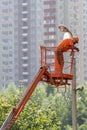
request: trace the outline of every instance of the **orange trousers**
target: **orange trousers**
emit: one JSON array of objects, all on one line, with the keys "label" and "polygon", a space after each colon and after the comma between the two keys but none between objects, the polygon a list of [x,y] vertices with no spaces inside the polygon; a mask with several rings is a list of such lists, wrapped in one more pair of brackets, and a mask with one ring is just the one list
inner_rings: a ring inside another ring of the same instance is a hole
[{"label": "orange trousers", "polygon": [[55,66],[54,64],[55,68],[55,72],[62,73],[63,71],[64,63],[64,59],[62,50],[57,48],[56,50],[55,48]]}]

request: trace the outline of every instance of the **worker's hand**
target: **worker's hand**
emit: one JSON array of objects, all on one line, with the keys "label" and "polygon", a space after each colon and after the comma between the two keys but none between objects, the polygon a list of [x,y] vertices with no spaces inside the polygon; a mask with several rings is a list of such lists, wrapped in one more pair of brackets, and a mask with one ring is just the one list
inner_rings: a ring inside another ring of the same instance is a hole
[{"label": "worker's hand", "polygon": [[79,48],[76,48],[76,51],[79,52]]},{"label": "worker's hand", "polygon": [[74,49],[73,48],[70,54],[70,56],[73,56],[75,51],[74,51],[75,49],[78,53],[79,52],[79,48],[75,47],[74,48]]},{"label": "worker's hand", "polygon": [[78,53],[79,52],[79,48],[78,48],[74,46],[74,51],[75,49]]}]

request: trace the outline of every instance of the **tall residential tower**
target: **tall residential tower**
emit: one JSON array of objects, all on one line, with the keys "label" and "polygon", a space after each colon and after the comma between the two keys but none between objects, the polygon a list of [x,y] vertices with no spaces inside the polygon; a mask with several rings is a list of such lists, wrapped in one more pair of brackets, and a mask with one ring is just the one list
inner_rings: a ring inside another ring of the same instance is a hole
[{"label": "tall residential tower", "polygon": [[10,82],[15,82],[16,86],[21,79],[27,86],[33,79],[40,66],[40,45],[51,46],[55,46],[61,41],[63,37],[63,33],[58,30],[58,25],[63,24],[68,27],[73,34],[73,35],[77,35],[79,38],[79,46],[78,44],[80,51],[78,55],[77,53],[77,82],[78,84],[82,84],[87,82],[87,51],[86,53],[87,47],[87,0],[82,0],[84,1],[78,0],[0,0],[0,81],[1,85],[0,87],[7,87]]},{"label": "tall residential tower", "polygon": [[6,88],[10,82],[14,82],[15,80],[15,75],[14,73],[15,69],[14,71],[15,66],[14,59],[14,33],[15,35],[14,28],[14,0],[0,0],[0,88],[6,87],[4,88]]},{"label": "tall residential tower", "polygon": [[33,79],[36,73],[39,68],[40,64],[40,44],[43,44],[43,1],[39,0],[21,0],[23,1],[18,1],[18,5],[19,11],[18,9],[19,14],[18,27],[18,40],[19,46],[18,44],[19,52],[18,50],[19,58],[19,69],[18,67],[19,73],[19,80],[22,80],[26,85],[30,83]]}]

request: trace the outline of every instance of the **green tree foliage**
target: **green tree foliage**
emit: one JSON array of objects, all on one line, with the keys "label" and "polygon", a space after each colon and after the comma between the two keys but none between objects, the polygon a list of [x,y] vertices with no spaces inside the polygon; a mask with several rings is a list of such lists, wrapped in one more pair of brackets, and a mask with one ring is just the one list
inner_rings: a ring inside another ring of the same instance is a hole
[{"label": "green tree foliage", "polygon": [[[72,110],[71,105],[72,107],[71,91],[70,87],[68,88],[66,93],[58,93],[56,90],[56,89],[51,88],[51,90],[48,89],[50,89],[49,85],[47,88],[47,85],[38,84],[37,88],[35,90],[30,99],[27,103],[24,109],[18,119],[15,123],[11,129],[12,130],[72,130]],[[25,90],[23,89],[25,88],[21,88],[21,91],[20,89],[15,87],[14,84],[11,83],[8,88],[1,91],[0,94],[0,127],[4,121],[13,107],[16,106],[19,101],[23,95]],[[77,108],[78,130],[86,130],[87,128],[87,96],[86,98],[87,93],[87,89],[86,88],[82,91],[77,91]]]},{"label": "green tree foliage", "polygon": [[4,88],[0,93],[0,124],[2,124],[2,123],[5,119],[12,108],[14,105],[15,107],[15,103],[16,105],[18,100],[17,93],[18,93],[16,89],[13,84],[10,84],[8,88],[4,90]]},{"label": "green tree foliage", "polygon": [[[57,112],[55,112],[55,111],[52,107],[49,101],[49,98],[47,98],[46,89],[47,88],[42,85],[38,85],[37,89],[35,91],[31,97],[29,101],[26,105],[25,108],[18,119],[15,123],[13,127],[12,126],[12,130],[43,130],[54,130],[52,129],[56,130],[60,130],[61,124],[61,122],[58,116],[57,117]],[[0,97],[0,105],[1,103],[0,111],[1,115],[2,113],[0,120],[0,126],[2,123],[6,118],[9,113],[13,107],[14,106],[16,105],[21,97],[20,93],[20,89],[19,91],[16,87],[13,86],[15,85],[10,85],[7,89],[3,90],[1,94],[0,92],[1,99]],[[53,98],[52,94],[51,97],[52,98]],[[46,103],[47,105],[44,104]]]},{"label": "green tree foliage", "polygon": [[79,128],[79,130],[86,130],[87,128],[87,88],[85,85],[83,91],[78,91],[77,104],[78,104],[77,107],[77,113],[78,111],[77,115],[78,122]]}]

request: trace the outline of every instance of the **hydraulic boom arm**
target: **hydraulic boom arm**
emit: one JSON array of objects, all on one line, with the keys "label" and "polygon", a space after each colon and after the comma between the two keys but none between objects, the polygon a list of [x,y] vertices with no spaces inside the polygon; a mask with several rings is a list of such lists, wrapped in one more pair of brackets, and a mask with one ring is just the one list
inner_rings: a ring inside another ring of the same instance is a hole
[{"label": "hydraulic boom arm", "polygon": [[49,73],[47,71],[47,67],[43,66],[45,67],[41,67],[33,82],[32,83],[28,88],[24,96],[16,107],[14,107],[7,118],[4,122],[1,128],[0,129],[1,130],[9,130],[14,123],[16,121],[24,107],[27,102],[32,94],[38,83],[41,79],[42,79],[43,75],[48,74],[49,77]]},{"label": "hydraulic boom arm", "polygon": [[[54,71],[49,68],[54,67],[50,65],[55,65],[50,63],[49,64],[46,62],[50,60],[45,59],[50,57],[48,56],[46,56],[46,54],[49,54],[47,53],[46,52],[46,48],[44,47],[43,47],[41,48],[43,53],[42,54],[42,61],[41,64],[42,62],[41,66],[42,66],[34,79],[32,83],[28,88],[23,97],[19,102],[16,107],[14,107],[10,113],[7,118],[4,122],[0,129],[1,130],[9,130],[12,126],[14,123],[18,118],[20,114],[24,108],[24,107],[32,94],[37,85],[39,81],[43,81],[47,83],[49,83],[56,87],[58,87],[60,85],[64,85],[66,89],[66,85],[70,85],[71,84],[67,81],[72,80],[73,76],[70,74],[59,73],[59,72],[54,69]],[[47,49],[49,52],[50,48],[47,48]],[[73,56],[72,58],[72,63],[73,61]],[[52,58],[51,61],[53,61]],[[43,54],[45,54],[44,56]],[[72,65],[71,66],[72,68]]]}]

